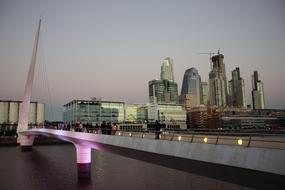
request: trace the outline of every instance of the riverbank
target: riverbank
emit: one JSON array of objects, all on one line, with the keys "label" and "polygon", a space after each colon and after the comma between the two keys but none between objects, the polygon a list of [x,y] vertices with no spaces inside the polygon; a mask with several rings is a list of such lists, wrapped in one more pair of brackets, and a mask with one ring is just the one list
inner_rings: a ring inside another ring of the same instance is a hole
[{"label": "riverbank", "polygon": [[[33,146],[34,145],[46,145],[63,144],[69,144],[69,142],[63,141],[60,140],[55,138],[42,136],[39,136],[35,138]],[[0,139],[0,147],[3,146],[16,146],[18,145],[17,140],[18,139],[12,136],[1,136]]]}]

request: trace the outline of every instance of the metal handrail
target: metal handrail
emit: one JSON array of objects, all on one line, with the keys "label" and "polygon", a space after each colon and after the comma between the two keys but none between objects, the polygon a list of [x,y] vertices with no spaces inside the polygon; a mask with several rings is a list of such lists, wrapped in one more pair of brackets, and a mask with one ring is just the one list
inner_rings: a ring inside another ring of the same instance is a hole
[{"label": "metal handrail", "polygon": [[[109,135],[122,136],[126,137],[125,132],[129,134],[128,137],[137,138],[145,138],[146,135],[151,133],[153,134],[160,133],[161,137],[171,136],[169,139],[163,139],[161,140],[178,141],[188,142],[191,143],[204,143],[218,145],[234,145],[246,147],[258,147],[262,148],[262,146],[257,146],[252,145],[253,142],[272,143],[278,143],[284,145],[278,148],[281,149],[285,149],[285,138],[285,134],[279,134],[257,133],[249,133],[227,132],[224,131],[220,132],[201,132],[186,130],[168,130],[170,129],[165,130],[157,131],[153,129],[147,129],[143,128],[139,129],[130,129],[120,130],[122,129],[115,130],[109,129],[93,128],[89,131],[98,133],[101,129],[101,134],[105,135]],[[215,140],[214,144],[210,142],[197,142],[198,138],[204,140],[206,137],[208,141],[209,140]],[[284,140],[276,139],[277,140],[270,139],[266,139],[266,137],[271,137],[284,138]],[[133,137],[133,133],[138,133],[142,133],[140,137],[137,136]],[[229,144],[222,141],[225,140],[232,140],[232,143]],[[263,148],[276,148],[276,146],[269,147],[264,145]],[[237,140],[241,140],[241,144],[233,143],[237,141]],[[191,139],[189,140],[186,141],[182,139],[186,137],[187,134],[187,139]],[[264,139],[256,139],[253,137],[261,137]],[[247,142],[247,145],[243,144],[242,141]],[[178,138],[180,135],[180,140]]]}]

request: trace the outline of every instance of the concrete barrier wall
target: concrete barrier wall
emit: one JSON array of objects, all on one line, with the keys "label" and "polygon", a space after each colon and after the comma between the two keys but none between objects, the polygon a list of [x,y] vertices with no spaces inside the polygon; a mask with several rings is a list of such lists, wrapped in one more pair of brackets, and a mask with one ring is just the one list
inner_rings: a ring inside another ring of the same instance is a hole
[{"label": "concrete barrier wall", "polygon": [[145,151],[160,154],[202,161],[238,167],[273,173],[278,174],[285,175],[285,150],[278,149],[256,148],[251,147],[247,148],[239,146],[219,145],[212,144],[194,143],[185,142],[177,141],[159,140],[147,139],[124,137],[119,137],[101,136],[98,140],[98,142],[110,145],[117,146]]},{"label": "concrete barrier wall", "polygon": [[[97,149],[101,149],[97,144],[102,144],[132,149],[142,151],[165,155],[200,161],[225,165],[273,173],[283,175],[285,175],[285,150],[279,149],[259,148],[251,147],[235,146],[219,144],[217,146],[214,142],[215,138],[211,139],[208,138],[208,142],[213,144],[200,143],[205,136],[197,137],[201,141],[196,144],[193,138],[193,143],[182,141],[172,141],[168,140],[169,136],[168,135],[166,140],[154,140],[155,134],[153,133],[145,133],[143,138],[129,137],[127,132],[125,137],[124,133],[120,136],[116,136],[96,134],[75,132],[55,130],[45,129],[33,129],[26,132],[26,134],[37,134],[53,136],[65,140],[77,143]],[[178,138],[176,134],[175,136],[170,138]],[[139,136],[139,134],[135,134],[135,136]],[[187,139],[191,139],[190,135]]]}]

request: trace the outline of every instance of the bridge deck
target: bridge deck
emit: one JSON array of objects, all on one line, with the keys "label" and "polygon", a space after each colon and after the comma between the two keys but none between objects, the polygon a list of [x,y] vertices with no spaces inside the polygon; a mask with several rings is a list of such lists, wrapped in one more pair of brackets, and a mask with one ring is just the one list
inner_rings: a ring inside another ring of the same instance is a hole
[{"label": "bridge deck", "polygon": [[[197,136],[193,138],[187,136],[179,138],[180,135],[174,134],[175,135],[164,134],[161,136],[162,140],[158,140],[154,139],[155,133],[127,132],[118,131],[115,135],[107,135],[59,130],[47,129],[32,129],[21,133],[25,135],[41,135],[53,137],[79,145],[86,147],[90,147],[97,150],[106,151],[140,160],[150,162],[168,167],[185,171],[242,185],[244,185],[260,189],[268,189],[278,187],[285,184],[284,178],[285,172],[284,162],[285,158],[285,150],[277,148],[256,147],[237,145],[236,141],[239,137],[225,136],[218,139],[218,143],[216,143],[218,137],[208,137],[207,143],[204,142],[204,136]],[[275,140],[272,136],[270,140],[278,142],[283,139]],[[233,144],[228,142],[234,140]],[[245,138],[245,142],[247,137],[240,138]]]},{"label": "bridge deck", "polygon": [[[117,131],[115,135],[107,135],[88,133],[48,129],[32,129],[21,133],[28,135],[41,135],[50,136],[79,145],[85,146],[100,150],[104,149],[104,145],[108,145],[114,147],[118,147],[131,149],[170,156],[207,162],[232,166],[285,175],[285,167],[282,166],[285,159],[285,153],[283,140],[282,138],[266,137],[220,136],[200,135],[166,134],[161,134],[161,140],[155,140],[155,133],[135,132],[129,132]],[[238,140],[242,139],[242,144],[238,146]],[[249,142],[249,138],[251,138],[250,146],[248,146]],[[207,138],[207,143],[205,143],[205,138]]]}]

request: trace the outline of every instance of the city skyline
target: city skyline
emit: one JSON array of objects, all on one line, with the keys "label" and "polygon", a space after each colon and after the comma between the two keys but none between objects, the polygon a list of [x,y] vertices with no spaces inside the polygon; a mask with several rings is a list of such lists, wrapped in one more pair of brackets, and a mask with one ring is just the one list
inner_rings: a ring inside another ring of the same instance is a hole
[{"label": "city skyline", "polygon": [[[57,2],[15,1],[16,2],[0,1],[0,37],[1,41],[0,48],[0,75],[1,99],[21,100],[23,95],[24,83],[27,73],[37,21],[39,17],[43,16],[43,34],[40,38],[39,66],[45,61],[53,102],[57,110],[63,110],[62,105],[69,101],[70,99],[96,97],[132,103],[143,103],[148,101],[148,81],[158,77],[161,61],[164,57],[171,57],[174,62],[174,77],[180,93],[184,70],[193,67],[197,68],[203,81],[207,81],[210,69],[208,56],[197,55],[198,52],[215,51],[220,48],[225,57],[225,63],[227,79],[231,77],[230,72],[236,67],[240,67],[245,81],[247,102],[251,105],[251,73],[256,69],[261,76],[264,85],[266,108],[284,108],[285,104],[282,97],[285,91],[282,86],[284,65],[283,55],[285,47],[285,29],[283,8],[285,7],[283,1],[256,1],[248,2],[244,1],[240,3],[223,1],[209,2],[187,1],[172,2],[168,1],[152,2],[140,2],[120,1],[120,3],[110,1],[104,2],[95,1],[82,3],[71,1],[64,11],[66,1]],[[36,75],[33,101],[42,101],[37,97],[40,85]],[[209,21],[210,15],[217,16],[213,21]],[[104,14],[104,10],[109,10],[110,14]],[[219,11],[209,11],[214,7]],[[236,7],[244,12],[235,11]],[[145,10],[150,14],[145,16]],[[231,15],[226,18],[226,14]],[[57,118],[62,118],[60,114]]]}]

